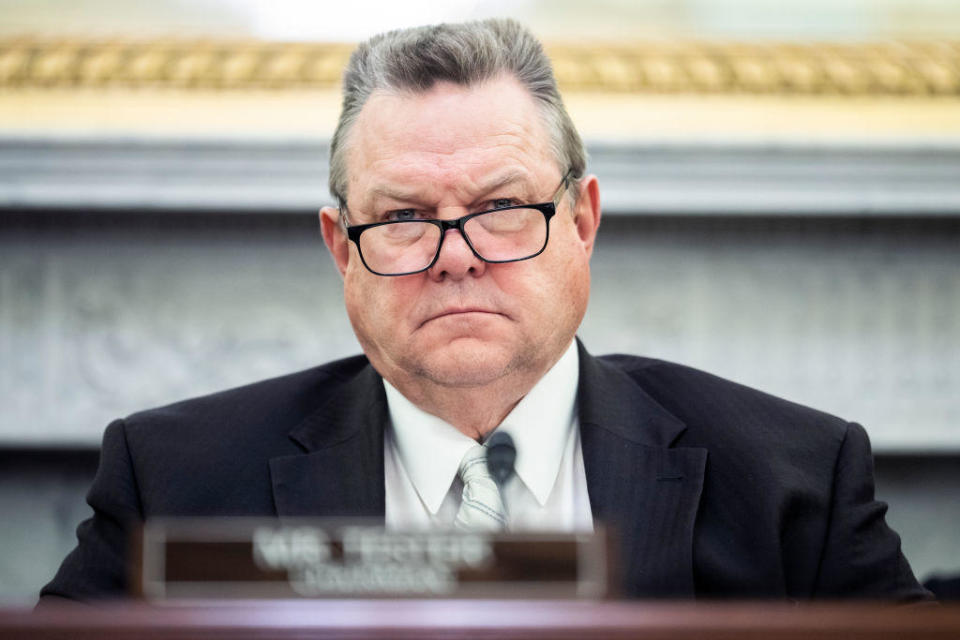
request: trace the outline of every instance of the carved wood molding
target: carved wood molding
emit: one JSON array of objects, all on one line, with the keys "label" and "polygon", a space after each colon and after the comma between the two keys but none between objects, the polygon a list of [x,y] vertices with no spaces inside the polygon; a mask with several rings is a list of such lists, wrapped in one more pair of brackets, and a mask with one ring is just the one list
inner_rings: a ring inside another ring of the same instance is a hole
[{"label": "carved wood molding", "polygon": [[[721,94],[960,96],[960,42],[786,43],[686,42],[664,43],[602,44],[576,45],[558,43],[547,46],[560,84],[567,91],[627,93],[672,93],[683,92]],[[354,45],[333,43],[294,43],[243,41],[136,41],[15,38],[0,40],[0,88],[158,87],[183,89],[278,90],[336,87]]]}]

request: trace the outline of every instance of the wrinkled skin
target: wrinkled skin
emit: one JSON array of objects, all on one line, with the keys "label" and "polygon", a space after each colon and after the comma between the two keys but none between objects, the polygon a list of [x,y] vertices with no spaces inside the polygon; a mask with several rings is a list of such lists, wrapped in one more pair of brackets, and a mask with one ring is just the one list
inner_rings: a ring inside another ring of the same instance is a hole
[{"label": "wrinkled skin", "polygon": [[[322,234],[343,277],[346,310],[362,347],[376,370],[414,403],[477,439],[492,429],[559,358],[570,343],[585,313],[589,292],[589,263],[600,215],[597,179],[590,175],[580,181],[581,194],[575,204],[568,190],[550,224],[550,241],[543,254],[523,262],[488,265],[474,255],[458,231],[448,231],[438,261],[427,272],[399,277],[380,277],[367,271],[339,224],[336,208],[321,209]],[[348,139],[348,207],[351,225],[381,220],[397,211],[422,217],[452,218],[505,204],[505,198],[518,203],[549,202],[567,168],[557,167],[539,111],[532,98],[513,77],[503,76],[472,88],[441,82],[423,94],[375,92],[364,107]]]}]

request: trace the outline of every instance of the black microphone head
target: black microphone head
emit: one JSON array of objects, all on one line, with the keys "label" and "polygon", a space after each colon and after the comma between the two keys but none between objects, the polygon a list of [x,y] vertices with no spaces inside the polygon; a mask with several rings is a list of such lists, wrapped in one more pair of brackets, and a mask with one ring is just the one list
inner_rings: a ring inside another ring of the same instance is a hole
[{"label": "black microphone head", "polygon": [[516,457],[516,449],[512,438],[508,433],[497,431],[489,438],[486,444],[487,452],[487,466],[490,474],[501,487],[513,474]]}]

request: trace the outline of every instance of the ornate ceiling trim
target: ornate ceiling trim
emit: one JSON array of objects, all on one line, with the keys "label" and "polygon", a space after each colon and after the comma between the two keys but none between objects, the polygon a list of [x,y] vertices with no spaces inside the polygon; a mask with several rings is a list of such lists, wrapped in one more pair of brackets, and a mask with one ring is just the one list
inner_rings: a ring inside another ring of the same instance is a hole
[{"label": "ornate ceiling trim", "polygon": [[[558,44],[548,47],[560,85],[567,91],[626,93],[674,93],[874,96],[960,96],[960,41],[954,42],[810,43],[721,43],[699,42],[576,45]],[[335,89],[353,47],[349,44],[256,42],[252,41],[96,41],[20,38],[0,40],[0,90],[23,88],[73,88],[100,87],[246,90]]]}]

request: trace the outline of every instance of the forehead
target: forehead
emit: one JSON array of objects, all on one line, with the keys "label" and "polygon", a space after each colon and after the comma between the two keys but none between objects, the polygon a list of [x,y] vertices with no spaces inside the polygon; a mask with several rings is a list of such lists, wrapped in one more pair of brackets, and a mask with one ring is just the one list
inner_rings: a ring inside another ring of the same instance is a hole
[{"label": "forehead", "polygon": [[542,116],[534,100],[523,86],[513,76],[501,76],[470,88],[443,82],[422,93],[375,92],[366,103],[351,132],[347,160],[351,200],[381,182],[401,181],[406,184],[421,182],[436,188],[479,183],[492,172],[511,171],[529,175],[531,182],[539,183],[539,174],[550,176],[557,171]]}]

